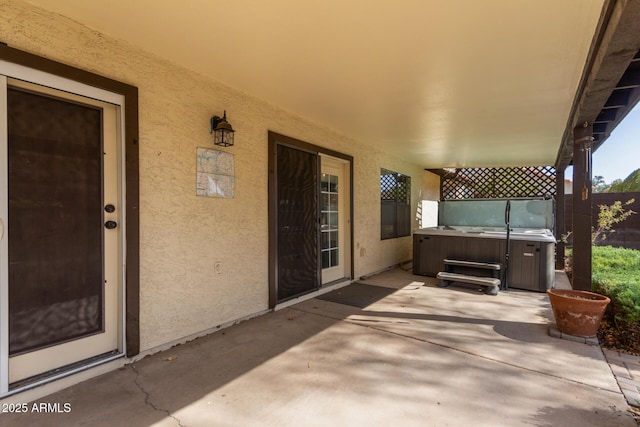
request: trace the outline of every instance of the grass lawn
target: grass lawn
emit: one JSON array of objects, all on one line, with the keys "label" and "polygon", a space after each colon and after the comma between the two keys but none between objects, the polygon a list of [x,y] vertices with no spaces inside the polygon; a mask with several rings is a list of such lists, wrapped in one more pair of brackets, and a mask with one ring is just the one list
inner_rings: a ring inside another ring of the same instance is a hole
[{"label": "grass lawn", "polygon": [[592,287],[595,292],[609,296],[612,301],[608,308],[599,332],[599,336],[604,345],[612,347],[635,354],[640,354],[640,251],[631,249],[619,248],[608,246],[594,246],[592,256]]}]

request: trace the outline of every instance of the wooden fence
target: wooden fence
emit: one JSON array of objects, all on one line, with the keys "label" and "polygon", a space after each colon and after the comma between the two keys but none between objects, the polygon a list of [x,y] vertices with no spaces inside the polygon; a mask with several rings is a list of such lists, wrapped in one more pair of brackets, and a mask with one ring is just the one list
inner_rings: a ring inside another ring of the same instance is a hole
[{"label": "wooden fence", "polygon": [[[600,210],[599,205],[610,205],[617,201],[624,203],[631,199],[635,199],[634,203],[624,208],[629,209],[639,213],[631,216],[621,223],[614,226],[615,232],[608,235],[604,241],[599,240],[595,243],[600,246],[607,245],[636,249],[640,250],[640,192],[628,192],[626,193],[596,193],[592,195],[592,208],[593,224],[594,230],[597,226],[598,216]],[[572,219],[571,215],[572,203],[572,195],[565,195],[565,210],[566,214],[565,219],[566,225],[565,229],[568,231],[572,230]],[[571,243],[571,238],[568,242]]]}]

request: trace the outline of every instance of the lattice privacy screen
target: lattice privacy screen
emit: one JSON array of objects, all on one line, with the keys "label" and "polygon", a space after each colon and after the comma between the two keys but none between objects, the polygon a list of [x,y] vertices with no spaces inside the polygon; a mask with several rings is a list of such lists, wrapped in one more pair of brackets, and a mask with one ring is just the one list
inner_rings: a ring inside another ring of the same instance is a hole
[{"label": "lattice privacy screen", "polygon": [[381,200],[389,200],[396,201],[401,203],[410,204],[410,177],[405,175],[384,169],[381,169],[380,183],[381,185]]},{"label": "lattice privacy screen", "polygon": [[381,203],[381,239],[387,239],[411,235],[411,202],[410,198],[411,190],[411,177],[385,169],[381,169],[380,179]]},{"label": "lattice privacy screen", "polygon": [[539,167],[513,167],[445,169],[441,181],[441,199],[498,198],[545,197],[556,197],[556,169],[551,166],[541,166]]}]

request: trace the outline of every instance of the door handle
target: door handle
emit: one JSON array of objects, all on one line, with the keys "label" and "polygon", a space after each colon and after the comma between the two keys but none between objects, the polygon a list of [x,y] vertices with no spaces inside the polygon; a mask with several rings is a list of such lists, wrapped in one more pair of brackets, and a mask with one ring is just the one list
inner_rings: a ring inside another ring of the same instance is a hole
[{"label": "door handle", "polygon": [[117,222],[109,220],[110,221],[106,221],[104,225],[105,225],[105,228],[110,229],[115,229],[117,226]]}]

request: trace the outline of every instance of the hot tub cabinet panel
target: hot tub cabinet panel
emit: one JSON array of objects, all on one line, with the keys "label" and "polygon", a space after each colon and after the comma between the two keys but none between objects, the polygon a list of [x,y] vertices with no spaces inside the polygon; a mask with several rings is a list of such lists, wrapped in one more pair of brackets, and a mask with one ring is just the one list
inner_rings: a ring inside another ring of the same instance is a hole
[{"label": "hot tub cabinet panel", "polygon": [[442,261],[446,256],[446,252],[457,253],[456,246],[462,244],[461,239],[454,237],[449,238],[440,236],[415,235],[414,238],[414,254],[419,254],[419,256],[414,258],[414,274],[426,275],[435,277],[439,271],[443,271],[444,265]]},{"label": "hot tub cabinet panel", "polygon": [[[500,263],[504,266],[506,247],[506,233],[501,233],[495,230],[449,230],[442,227],[417,230],[414,234],[413,247],[414,255],[413,274],[436,277],[437,273],[444,270],[443,259],[449,258],[473,261]],[[512,234],[510,241],[510,252],[508,272],[509,276],[508,284],[510,288],[522,289],[543,292],[553,287],[555,276],[555,266],[554,259],[555,239],[547,234],[521,231]],[[504,284],[504,267],[501,273],[501,280]]]},{"label": "hot tub cabinet panel", "polygon": [[555,278],[554,261],[554,245],[551,243],[515,240],[511,242],[510,249],[510,254],[509,277],[508,286],[515,288],[544,292],[553,287]]},{"label": "hot tub cabinet panel", "polygon": [[450,236],[426,235],[414,234],[414,274],[431,276],[435,277],[437,273],[444,270],[444,265],[443,260],[447,258],[478,261],[481,262],[504,262],[504,255],[506,248],[504,240],[475,238],[471,239],[459,236]]}]

